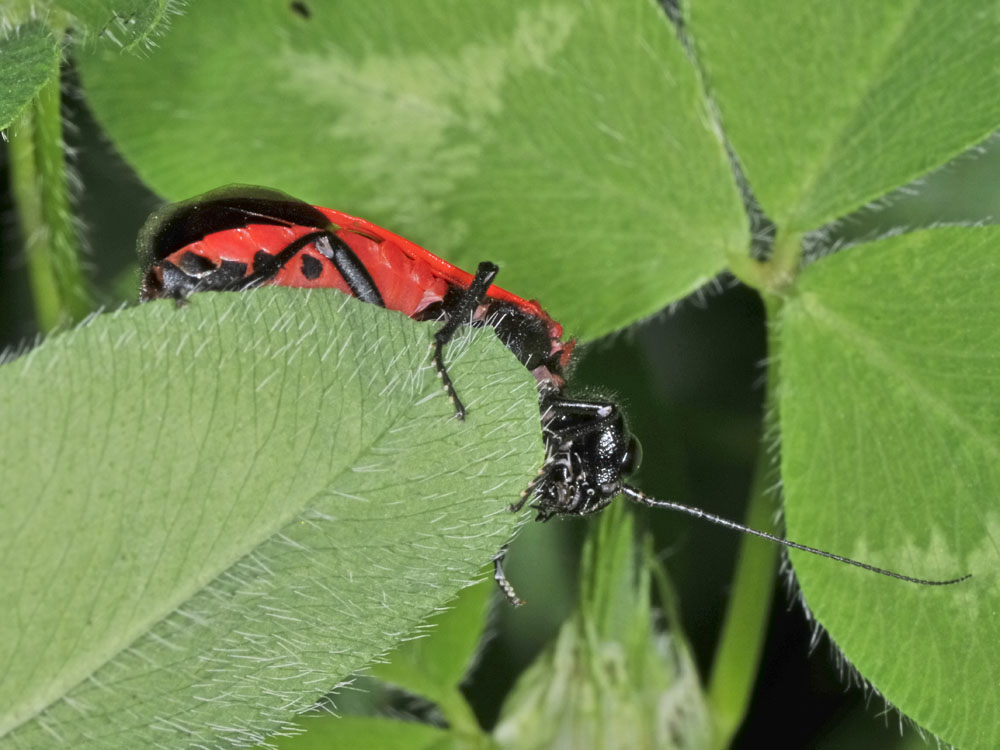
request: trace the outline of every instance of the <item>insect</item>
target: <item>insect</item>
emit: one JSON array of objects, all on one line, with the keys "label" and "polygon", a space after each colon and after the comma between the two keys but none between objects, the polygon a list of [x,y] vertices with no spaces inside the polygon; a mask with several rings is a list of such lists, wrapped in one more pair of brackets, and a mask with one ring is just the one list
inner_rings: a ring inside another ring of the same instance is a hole
[{"label": "insect", "polygon": [[[642,453],[621,409],[612,401],[577,399],[567,394],[565,374],[575,342],[563,340],[563,330],[536,301],[526,300],[492,284],[499,270],[493,263],[482,262],[473,276],[413,243],[367,221],[334,210],[312,206],[277,191],[233,185],[166,208],[149,218],[139,238],[146,263],[140,299],[172,298],[179,301],[198,291],[238,291],[265,285],[336,289],[369,303],[396,310],[418,320],[441,320],[433,345],[433,364],[461,420],[467,413],[444,363],[444,349],[461,324],[488,325],[537,380],[546,461],[511,510],[517,511],[530,501],[539,521],[566,515],[585,516],[601,510],[620,494],[641,505],[679,511],[740,532],[908,582],[926,585],[950,585],[967,579],[970,575],[948,580],[928,580],[904,575],[760,531],[693,507],[649,497],[625,481],[638,467]],[[505,547],[494,558],[495,580],[512,605],[522,604],[502,570]]]}]

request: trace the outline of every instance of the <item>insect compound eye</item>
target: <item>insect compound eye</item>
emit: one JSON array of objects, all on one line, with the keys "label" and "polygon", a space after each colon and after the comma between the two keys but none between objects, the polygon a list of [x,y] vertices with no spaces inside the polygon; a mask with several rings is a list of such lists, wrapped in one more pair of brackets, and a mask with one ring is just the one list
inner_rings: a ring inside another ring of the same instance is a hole
[{"label": "insect compound eye", "polygon": [[640,467],[642,459],[642,449],[641,444],[635,436],[631,436],[629,442],[627,450],[622,459],[621,468],[622,474],[627,475],[634,473]]}]

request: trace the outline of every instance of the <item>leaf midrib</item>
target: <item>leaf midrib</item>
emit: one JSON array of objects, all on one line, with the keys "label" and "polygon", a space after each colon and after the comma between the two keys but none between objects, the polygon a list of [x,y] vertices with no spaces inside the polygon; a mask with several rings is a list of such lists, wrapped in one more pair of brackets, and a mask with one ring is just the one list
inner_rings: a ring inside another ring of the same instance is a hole
[{"label": "leaf midrib", "polygon": [[113,639],[121,647],[98,651],[106,656],[96,660],[89,660],[91,667],[79,670],[79,676],[50,681],[51,689],[22,704],[30,707],[22,713],[15,711],[5,712],[7,718],[19,717],[8,724],[0,723],[0,738],[10,735],[23,725],[35,720],[49,708],[70,693],[90,677],[115,660],[134,643],[148,634],[160,623],[229,570],[236,564],[268,541],[272,539],[310,507],[315,499],[339,483],[339,478],[350,471],[352,467],[367,456],[375,457],[371,447],[377,445],[399,423],[408,423],[412,417],[408,407],[398,411],[396,418],[387,420],[383,426],[350,461],[345,462],[345,468],[328,478],[326,485],[307,497],[293,509],[280,516],[277,522],[270,524],[268,531],[257,536],[255,540],[230,557],[230,562],[207,575],[193,576],[191,585],[185,587],[169,601],[169,606],[157,608],[146,618],[138,620],[131,634]]},{"label": "leaf midrib", "polygon": [[[856,93],[848,110],[850,114],[842,119],[838,127],[832,132],[822,157],[813,161],[814,167],[800,183],[799,200],[789,209],[785,223],[789,230],[804,231],[816,228],[810,223],[800,223],[801,217],[810,212],[810,202],[814,198],[816,186],[822,182],[837,166],[834,158],[863,110],[862,103],[868,100],[877,83],[881,81],[885,68],[884,64],[905,36],[920,5],[919,0],[911,0],[909,9],[900,15],[893,29],[883,35],[885,42],[880,54],[873,59],[865,80],[854,89]],[[837,218],[832,216],[822,220]]]}]

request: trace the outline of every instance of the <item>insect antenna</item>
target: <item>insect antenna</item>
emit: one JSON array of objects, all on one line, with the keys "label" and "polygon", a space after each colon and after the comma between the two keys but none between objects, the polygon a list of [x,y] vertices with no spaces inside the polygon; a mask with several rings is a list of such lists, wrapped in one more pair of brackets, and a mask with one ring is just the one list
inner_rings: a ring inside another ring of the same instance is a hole
[{"label": "insect antenna", "polygon": [[654,499],[637,489],[626,485],[621,485],[620,492],[636,503],[650,507],[679,511],[695,517],[700,518],[732,530],[760,537],[790,548],[796,549],[851,565],[876,573],[900,580],[923,585],[941,586],[959,583],[972,577],[971,573],[951,580],[930,580],[917,578],[897,573],[852,559],[794,542],[781,537],[740,524],[697,508],[670,501],[663,501]]}]

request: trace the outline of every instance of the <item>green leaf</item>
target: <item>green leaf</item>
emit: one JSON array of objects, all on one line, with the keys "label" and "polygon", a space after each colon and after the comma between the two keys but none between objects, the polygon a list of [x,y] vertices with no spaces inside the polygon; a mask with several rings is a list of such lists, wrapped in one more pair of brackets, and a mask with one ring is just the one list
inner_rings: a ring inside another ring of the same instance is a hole
[{"label": "green leaf", "polygon": [[51,79],[58,76],[60,51],[58,41],[48,28],[40,21],[31,21],[6,33],[0,41],[0,131],[8,128],[31,102],[45,84]]},{"label": "green leaf", "polygon": [[1000,367],[999,228],[948,228],[918,232],[846,250],[808,268],[783,313],[781,427],[787,531],[792,539],[912,576],[945,580],[972,572],[973,579],[946,587],[917,586],[803,554],[791,554],[809,608],[861,674],[906,714],[945,741],[965,749],[994,747],[1000,732],[1000,623],[990,614],[1000,608],[996,572],[1000,558],[995,541],[1000,535],[1000,409],[995,388]]},{"label": "green leaf", "polygon": [[606,510],[585,544],[580,602],[577,611],[562,627],[555,642],[522,674],[504,705],[493,736],[501,747],[524,749],[539,748],[707,748],[711,727],[697,673],[680,630],[662,634],[654,629],[649,589],[653,576],[663,576],[662,569],[649,550],[637,561],[635,557],[632,518],[622,502]]},{"label": "green leaf", "polygon": [[369,748],[380,750],[458,750],[464,746],[446,730],[424,724],[374,717],[347,716],[343,717],[323,716],[303,719],[300,724],[305,733],[298,736],[272,740],[273,746],[281,750],[332,750],[336,748],[354,749]]},{"label": "green leaf", "polygon": [[177,0],[56,0],[56,5],[73,16],[89,32],[113,45],[114,51],[127,50],[142,46],[150,46],[150,38],[164,31],[171,15],[179,13],[182,7]]},{"label": "green leaf", "polygon": [[725,151],[713,129],[694,70],[661,9],[650,0],[582,4],[571,0],[527,4],[496,0],[399,0],[374,4],[309,0],[310,18],[304,18],[287,4],[246,0],[237,15],[222,3],[195,3],[149,59],[124,60],[104,49],[80,60],[90,106],[123,155],[154,190],[169,198],[182,199],[229,182],[270,185],[312,202],[367,217],[468,268],[485,259],[501,262],[500,284],[526,297],[537,296],[575,335],[597,336],[646,316],[700,286],[723,269],[726,252],[743,252],[747,245],[746,220]]},{"label": "green leaf", "polygon": [[[485,625],[486,610],[496,591],[493,581],[483,581],[461,591],[456,599],[424,623],[389,654],[386,661],[373,664],[363,672],[435,702],[450,727],[448,731],[426,725],[367,716],[311,716],[300,719],[297,724],[303,734],[276,743],[280,750],[305,750],[335,747],[376,747],[380,750],[395,748],[474,748],[493,747],[488,735],[482,732],[471,709],[465,701],[459,686],[473,658]],[[339,711],[343,711],[342,700],[339,695],[332,700]]]},{"label": "green leaf", "polygon": [[[386,662],[373,665],[369,672],[373,676],[437,703],[451,726],[472,716],[458,689],[474,657],[486,623],[487,609],[496,589],[493,581],[489,580],[463,590],[454,602],[419,627],[418,632],[413,634],[389,655]],[[468,730],[477,728],[473,721]]]},{"label": "green leaf", "polygon": [[0,631],[0,748],[65,746],[115,748],[258,741],[398,640],[470,582],[513,530],[517,519],[505,510],[542,460],[534,380],[489,330],[469,331],[447,348],[451,373],[469,409],[469,420],[459,423],[429,364],[428,347],[435,328],[336,294],[270,288],[249,294],[199,294],[182,308],[163,301],[100,317],[87,326],[53,338],[0,370],[0,406],[5,428],[0,438],[1,524]]},{"label": "green leaf", "polygon": [[995,49],[1000,35],[1000,7],[992,0],[953,3],[912,0],[877,2],[862,0],[734,3],[729,0],[700,0],[690,3],[690,31],[721,114],[723,126],[765,211],[781,227],[794,233],[809,230],[841,216],[924,173],[976,143],[1000,127],[1000,65]]}]

